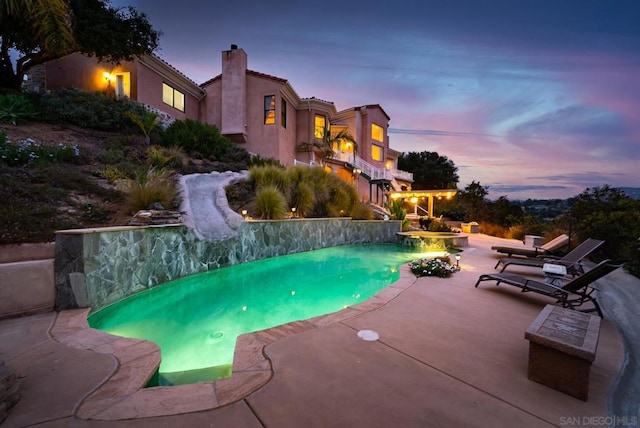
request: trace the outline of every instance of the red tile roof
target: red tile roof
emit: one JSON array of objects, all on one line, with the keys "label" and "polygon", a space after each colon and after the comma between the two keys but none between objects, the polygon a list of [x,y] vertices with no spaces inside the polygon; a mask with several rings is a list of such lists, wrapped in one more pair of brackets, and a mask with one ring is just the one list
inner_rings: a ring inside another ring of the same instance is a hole
[{"label": "red tile roof", "polygon": [[[263,78],[275,81],[279,83],[285,84],[289,82],[285,79],[281,78],[271,75],[254,71],[252,70],[247,70],[247,74],[253,75],[257,77]],[[201,88],[202,87],[221,79],[222,75],[220,74],[200,84]]]},{"label": "red tile roof", "polygon": [[334,102],[321,99],[314,96],[312,97],[304,98],[300,99],[303,101],[312,100],[316,100],[325,103],[330,104],[334,104]]}]

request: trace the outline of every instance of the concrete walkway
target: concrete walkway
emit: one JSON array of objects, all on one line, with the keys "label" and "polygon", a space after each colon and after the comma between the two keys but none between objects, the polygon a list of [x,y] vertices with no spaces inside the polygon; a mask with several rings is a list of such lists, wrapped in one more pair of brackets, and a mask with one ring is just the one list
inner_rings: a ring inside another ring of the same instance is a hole
[{"label": "concrete walkway", "polygon": [[[603,426],[617,420],[619,426],[637,426],[640,395],[626,382],[627,373],[617,382],[621,368],[637,372],[636,356],[623,353],[623,340],[612,320],[614,314],[624,321],[625,342],[633,341],[640,330],[639,321],[625,313],[626,300],[640,297],[640,281],[618,270],[599,284],[607,316],[603,321],[596,358],[591,369],[590,394],[587,403],[526,379],[528,345],[523,332],[550,299],[532,294],[523,294],[513,287],[485,283],[473,288],[479,274],[493,271],[497,256],[489,247],[505,240],[474,234],[461,257],[462,270],[449,279],[414,277],[404,265],[400,280],[363,304],[327,316],[283,326],[239,338],[237,354],[249,355],[253,365],[231,396],[220,381],[178,387],[150,388],[123,396],[117,391],[120,385],[148,375],[155,349],[81,327],[77,312],[50,313],[0,322],[0,357],[20,375],[23,395],[1,427],[284,427],[407,427],[456,426],[485,427]],[[381,337],[376,341],[363,341],[356,333],[363,329],[375,330]],[[512,268],[513,273],[535,274],[535,270]],[[270,375],[249,377],[250,370]],[[631,294],[619,296],[618,288]]]}]

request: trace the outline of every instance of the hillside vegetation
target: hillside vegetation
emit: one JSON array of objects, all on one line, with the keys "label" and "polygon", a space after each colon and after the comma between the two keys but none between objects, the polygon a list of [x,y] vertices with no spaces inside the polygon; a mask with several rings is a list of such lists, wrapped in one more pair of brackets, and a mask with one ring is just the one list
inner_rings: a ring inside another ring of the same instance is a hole
[{"label": "hillside vegetation", "polygon": [[214,171],[238,171],[251,168],[251,180],[228,189],[231,208],[255,218],[280,218],[291,216],[291,207],[299,207],[296,216],[314,217],[351,215],[356,218],[370,218],[371,212],[360,200],[351,186],[319,168],[293,169],[288,171],[274,160],[252,156],[221,135],[217,127],[189,120],[160,123],[158,116],[132,101],[116,98],[104,93],[90,93],[73,90],[65,90],[50,94],[0,95],[0,193],[3,203],[0,207],[0,244],[53,241],[56,230],[92,227],[127,225],[136,211],[153,207],[174,210],[179,209],[180,199],[176,184],[176,174],[207,173]]},{"label": "hillside vegetation", "polygon": [[[176,174],[247,169],[250,159],[249,154],[221,136],[216,128],[193,122],[176,122],[164,129],[154,114],[146,112],[139,104],[125,99],[117,99],[106,94],[66,90],[46,95],[0,95],[0,196],[3,202],[0,208],[0,244],[53,241],[55,230],[101,226],[127,225],[136,210],[148,208],[151,203],[160,201],[165,209],[175,209],[180,205],[173,178]],[[151,119],[144,130],[134,119]]]}]

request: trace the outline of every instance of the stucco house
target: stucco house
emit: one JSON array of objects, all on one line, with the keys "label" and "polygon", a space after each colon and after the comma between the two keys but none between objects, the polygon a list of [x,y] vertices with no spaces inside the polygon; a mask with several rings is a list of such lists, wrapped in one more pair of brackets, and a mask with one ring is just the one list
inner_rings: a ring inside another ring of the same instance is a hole
[{"label": "stucco house", "polygon": [[321,156],[313,146],[327,129],[334,135],[343,130],[355,137],[356,145],[343,141],[337,142],[333,147],[335,155],[327,161],[325,167],[356,186],[362,199],[381,204],[385,202],[388,191],[410,188],[413,174],[397,170],[397,160],[400,153],[390,148],[387,131],[390,118],[379,104],[362,105],[338,111],[333,102],[314,97],[300,98],[286,79],[250,70],[246,52],[232,44],[230,49],[221,52],[222,73],[199,85],[156,56],[150,55],[117,65],[99,62],[94,58],[76,54],[46,63],[37,74],[30,76],[31,90],[51,90],[73,87],[85,90],[101,90],[112,91],[118,96],[126,96],[169,118],[178,119],[191,119],[218,126],[222,134],[251,153],[264,157],[277,159],[285,166],[300,164],[314,165],[319,163]]},{"label": "stucco house", "polygon": [[205,93],[201,87],[166,62],[154,55],[148,55],[116,65],[104,62],[98,62],[95,58],[77,54],[72,54],[62,58],[48,62],[32,71],[27,82],[27,89],[40,92],[65,88],[75,88],[90,91],[112,91],[118,96],[130,98],[170,118],[183,120],[188,119],[199,120],[200,105]]}]

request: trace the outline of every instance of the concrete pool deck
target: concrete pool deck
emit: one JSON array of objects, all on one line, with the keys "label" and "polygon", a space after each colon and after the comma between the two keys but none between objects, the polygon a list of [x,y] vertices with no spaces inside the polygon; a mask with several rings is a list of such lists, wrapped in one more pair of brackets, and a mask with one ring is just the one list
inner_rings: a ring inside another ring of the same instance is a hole
[{"label": "concrete pool deck", "polygon": [[[498,255],[489,247],[507,241],[473,233],[460,261],[462,270],[447,279],[427,277],[415,278],[404,265],[400,280],[367,302],[330,315],[243,336],[239,340],[233,376],[227,380],[175,387],[139,389],[160,358],[156,346],[147,342],[121,339],[86,328],[86,311],[66,311],[0,321],[0,358],[15,370],[21,379],[22,397],[1,427],[167,427],[234,426],[240,427],[359,426],[523,426],[594,426],[611,425],[604,417],[616,417],[630,427],[637,423],[638,396],[612,387],[625,384],[625,378],[617,379],[622,365],[638,364],[633,353],[625,358],[623,339],[608,315],[621,319],[626,343],[632,353],[640,330],[640,321],[620,315],[619,305],[639,301],[640,281],[618,270],[601,282],[601,299],[606,313],[591,374],[590,393],[587,403],[526,379],[528,345],[523,332],[551,299],[528,293],[523,295],[514,287],[486,283],[474,288],[478,275],[492,271]],[[356,334],[361,329],[375,330],[381,337],[376,341],[362,341]],[[621,284],[628,294],[621,297],[612,292]],[[536,270],[512,268],[513,272],[533,274]]]}]

